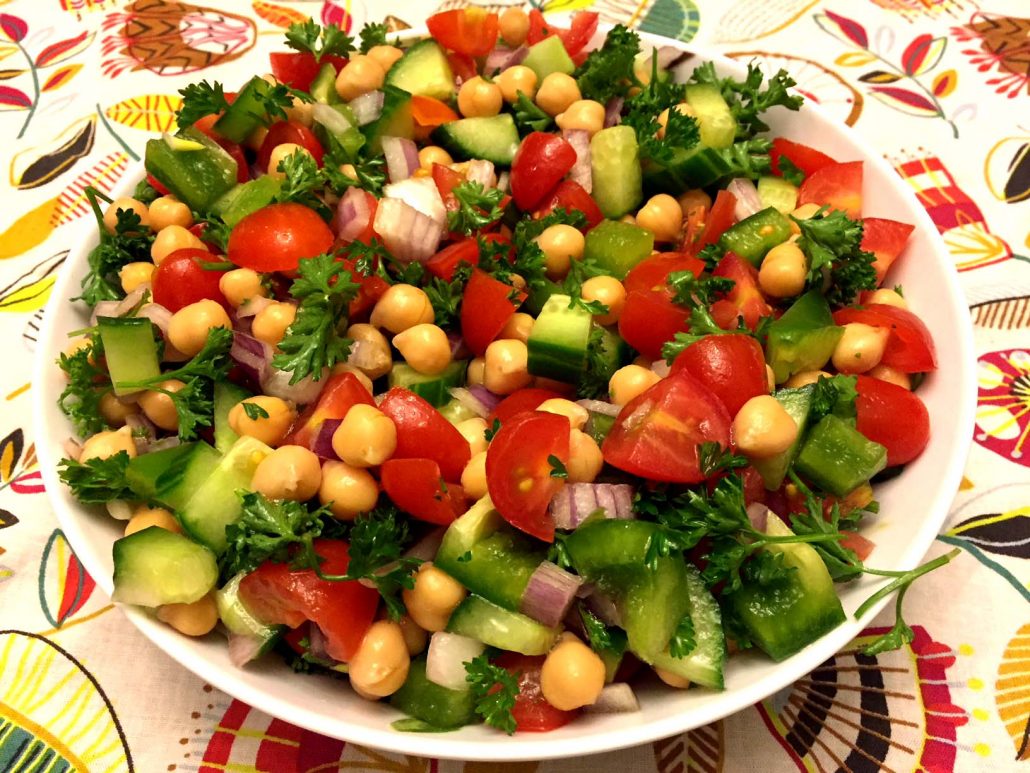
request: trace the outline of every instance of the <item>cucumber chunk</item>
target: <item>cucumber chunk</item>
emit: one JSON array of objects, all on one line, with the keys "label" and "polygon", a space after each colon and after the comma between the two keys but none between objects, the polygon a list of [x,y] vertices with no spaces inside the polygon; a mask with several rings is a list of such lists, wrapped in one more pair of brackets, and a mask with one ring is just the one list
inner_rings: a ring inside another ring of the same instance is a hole
[{"label": "cucumber chunk", "polygon": [[412,139],[414,135],[414,123],[411,107],[411,93],[389,84],[384,87],[384,104],[380,116],[373,122],[362,128],[361,132],[368,141],[369,149],[372,154],[380,153],[382,146],[382,138],[388,136]]},{"label": "cucumber chunk", "polygon": [[248,215],[272,203],[281,188],[281,181],[269,175],[264,175],[256,179],[236,185],[215,201],[212,206],[212,212],[222,218],[230,227],[234,227],[238,222]]},{"label": "cucumber chunk", "polygon": [[114,591],[111,599],[117,602],[153,607],[176,603],[191,603],[200,599],[214,587],[218,577],[218,572],[215,557],[211,551],[183,536],[155,526],[151,526],[115,542],[113,546],[114,574]]},{"label": "cucumber chunk", "polygon": [[242,87],[236,98],[214,125],[214,129],[219,135],[237,143],[242,143],[250,133],[260,125],[267,113],[262,99],[273,87],[261,77],[255,76]]},{"label": "cucumber chunk", "polygon": [[119,396],[140,392],[139,388],[118,386],[123,383],[139,382],[160,376],[160,367],[153,325],[147,317],[99,317],[97,323],[109,372],[114,388],[114,393]]},{"label": "cucumber chunk", "polygon": [[272,649],[285,630],[287,626],[266,624],[254,617],[239,597],[239,585],[246,573],[239,573],[231,578],[223,587],[215,592],[214,596],[220,619],[232,636],[239,636],[254,640],[257,645],[254,656],[259,657]]},{"label": "cucumber chunk", "polygon": [[461,516],[449,525],[437,553],[435,563],[441,567],[455,563],[477,544],[497,531],[503,522],[499,514],[495,509],[489,495],[478,500]]},{"label": "cucumber chunk", "polygon": [[238,385],[231,382],[217,382],[214,387],[213,406],[213,419],[215,448],[222,454],[227,453],[239,437],[229,424],[228,414],[233,407],[244,399],[252,396],[251,392]]},{"label": "cucumber chunk", "polygon": [[753,214],[727,229],[720,238],[719,245],[725,250],[734,252],[757,267],[768,251],[777,245],[787,241],[791,234],[791,220],[771,206]]},{"label": "cucumber chunk", "polygon": [[529,541],[504,529],[495,533],[474,544],[466,553],[455,556],[440,550],[433,564],[451,576],[474,593],[509,610],[517,611],[530,578],[546,557],[544,551],[535,550]]},{"label": "cucumber chunk", "polygon": [[643,200],[642,177],[636,133],[631,127],[619,125],[600,130],[592,138],[590,143],[592,182],[592,196],[606,218],[617,219],[635,209]]},{"label": "cucumber chunk", "polygon": [[410,94],[427,96],[446,101],[451,100],[455,95],[455,83],[454,74],[444,51],[435,41],[430,39],[421,41],[412,46],[405,54],[392,65],[386,76],[385,83],[403,90]]},{"label": "cucumber chunk", "polygon": [[688,612],[694,627],[695,648],[683,658],[675,658],[666,650],[654,658],[653,665],[707,687],[722,690],[724,686],[723,673],[726,656],[726,646],[719,605],[706,587],[697,569],[692,566],[687,566],[685,593],[688,600]]},{"label": "cucumber chunk", "polygon": [[590,335],[593,324],[590,312],[578,304],[570,309],[570,296],[561,294],[554,294],[546,301],[533,327],[527,343],[528,351],[528,369],[532,375],[541,376],[571,383],[578,382],[585,366]]},{"label": "cucumber chunk", "polygon": [[710,148],[719,149],[730,147],[735,139],[737,124],[728,104],[717,86],[710,84],[696,84],[685,87],[686,102],[694,109],[699,126],[700,140],[703,145]]},{"label": "cucumber chunk", "polygon": [[434,141],[449,151],[455,158],[460,160],[481,159],[489,161],[498,166],[510,166],[519,146],[519,135],[512,114],[503,113],[495,116],[464,118],[441,125],[432,134]]},{"label": "cucumber chunk", "polygon": [[388,384],[391,388],[397,386],[404,387],[417,394],[435,407],[441,407],[451,400],[450,389],[463,386],[468,363],[464,359],[451,362],[441,373],[433,375],[420,373],[410,366],[402,362],[395,363],[388,375]]},{"label": "cucumber chunk", "polygon": [[543,625],[525,615],[507,610],[479,596],[469,594],[453,612],[448,623],[447,631],[467,636],[494,647],[527,655],[544,655],[551,649],[558,637],[558,630]]},{"label": "cucumber chunk", "polygon": [[221,457],[215,449],[203,442],[181,444],[176,447],[146,454],[130,459],[126,472],[126,479],[132,489],[142,500],[158,502],[175,511],[181,510],[203,483],[213,472]]},{"label": "cucumber chunk", "polygon": [[780,177],[770,176],[764,176],[759,179],[757,186],[760,201],[763,207],[773,207],[784,215],[788,215],[797,207],[798,187]]},{"label": "cucumber chunk", "polygon": [[575,71],[575,64],[569,56],[561,40],[556,34],[531,46],[522,64],[535,72],[538,83],[542,82],[548,75],[554,72],[558,72],[570,75]]}]

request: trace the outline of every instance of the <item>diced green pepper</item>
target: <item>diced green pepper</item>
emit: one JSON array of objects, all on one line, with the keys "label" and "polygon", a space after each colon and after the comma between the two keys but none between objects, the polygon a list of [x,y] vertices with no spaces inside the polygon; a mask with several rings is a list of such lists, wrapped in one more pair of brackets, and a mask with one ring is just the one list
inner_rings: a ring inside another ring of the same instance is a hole
[{"label": "diced green pepper", "polygon": [[311,84],[309,91],[314,100],[324,104],[335,105],[343,102],[336,89],[337,71],[331,63],[324,63]]},{"label": "diced green pepper", "polygon": [[507,609],[517,611],[530,578],[546,557],[545,553],[534,549],[530,541],[503,529],[477,542],[464,553],[456,556],[443,550],[439,551],[434,563],[440,569],[446,572],[472,591]]},{"label": "diced green pepper", "polygon": [[233,227],[246,216],[272,203],[281,188],[281,180],[269,175],[264,175],[253,180],[236,185],[212,204],[212,212],[220,217],[228,226]]},{"label": "diced green pepper", "polygon": [[[809,433],[795,461],[797,471],[822,488],[837,496],[844,496],[861,484],[869,480],[886,466],[887,454],[885,447],[868,439],[844,420],[831,414],[823,418]],[[899,417],[899,421],[904,421],[904,417]]]},{"label": "diced green pepper", "polygon": [[791,236],[790,220],[775,208],[771,206],[751,215],[727,229],[720,238],[720,247],[733,252],[747,260],[754,265],[759,265],[767,252],[773,247],[786,241]]},{"label": "diced green pepper", "polygon": [[449,729],[472,723],[475,719],[475,698],[471,690],[453,690],[431,682],[426,676],[426,656],[421,656],[411,661],[408,674],[402,686],[389,700],[392,706],[409,715],[442,729]]},{"label": "diced green pepper", "polygon": [[586,237],[584,252],[584,259],[593,261],[608,274],[622,281],[631,269],[652,253],[654,246],[654,234],[649,230],[633,224],[618,221],[606,220],[590,230]]},{"label": "diced green pepper", "polygon": [[153,177],[193,210],[202,213],[208,212],[215,201],[237,184],[237,165],[235,160],[215,142],[193,127],[181,131],[180,136],[190,142],[190,146],[199,148],[177,150],[172,146],[177,144],[169,134],[163,138],[148,140],[145,153],[145,168]]},{"label": "diced green pepper", "polygon": [[221,136],[234,142],[242,143],[252,131],[261,124],[267,113],[263,99],[273,87],[260,76],[254,76],[239,92],[236,98],[214,125],[214,129]]},{"label": "diced green pepper", "polygon": [[761,476],[765,485],[768,490],[776,490],[781,486],[790,465],[793,461],[800,447],[808,422],[814,389],[814,385],[810,384],[799,388],[780,389],[773,395],[795,422],[797,429],[797,437],[788,449],[772,457],[752,459],[752,464]]},{"label": "diced green pepper", "polygon": [[776,383],[783,383],[795,373],[822,368],[830,358],[836,345],[843,333],[843,328],[835,325],[828,303],[818,291],[812,290],[802,296],[777,320],[770,325],[766,347],[766,359],[774,372]]}]

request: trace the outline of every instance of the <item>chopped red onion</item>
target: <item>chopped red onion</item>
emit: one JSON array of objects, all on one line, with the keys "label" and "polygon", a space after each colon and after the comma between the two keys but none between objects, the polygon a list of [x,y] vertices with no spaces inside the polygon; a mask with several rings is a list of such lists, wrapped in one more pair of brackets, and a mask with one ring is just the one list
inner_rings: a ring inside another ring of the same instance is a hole
[{"label": "chopped red onion", "polygon": [[582,399],[575,402],[591,413],[597,413],[612,417],[617,416],[620,410],[620,406],[605,401]]},{"label": "chopped red onion", "polygon": [[622,623],[621,614],[613,598],[606,594],[599,591],[596,591],[583,600],[589,610],[603,622],[607,625],[622,627]]},{"label": "chopped red onion", "polygon": [[120,302],[112,300],[100,301],[94,306],[90,321],[90,326],[96,326],[98,318],[103,317],[114,317],[118,316],[116,312]]},{"label": "chopped red onion", "polygon": [[434,559],[439,549],[446,531],[446,527],[440,527],[429,532],[416,543],[404,552],[404,557],[409,558],[413,558],[425,562]]},{"label": "chopped red onion", "polygon": [[179,436],[170,436],[153,441],[149,448],[149,452],[154,452],[164,450],[171,448],[178,447],[181,443]]},{"label": "chopped red onion", "polygon": [[431,637],[428,649],[426,664],[426,678],[431,682],[452,690],[468,690],[465,663],[479,656],[485,649],[485,644],[469,637],[445,632],[436,632]]},{"label": "chopped red onion", "polygon": [[319,458],[329,460],[337,460],[338,456],[335,451],[332,444],[332,439],[335,432],[342,422],[342,419],[325,419],[319,427],[319,429],[311,443],[311,451],[316,454]]},{"label": "chopped red onion", "polygon": [[70,437],[62,443],[62,448],[65,458],[77,461],[81,455],[82,445],[76,440]]},{"label": "chopped red onion", "polygon": [[556,527],[560,529],[575,529],[589,516],[596,511],[602,510],[605,518],[630,519],[634,517],[632,509],[633,487],[628,484],[586,483],[568,483],[560,489],[551,500],[549,508]]},{"label": "chopped red onion", "polygon": [[272,351],[268,345],[250,335],[234,331],[233,344],[230,350],[230,356],[233,361],[242,368],[255,383],[260,383],[261,379],[265,372],[270,366]]},{"label": "chopped red onion", "polygon": [[758,502],[754,502],[747,506],[747,515],[752,526],[756,531],[765,533],[768,517],[770,510],[765,504]]},{"label": "chopped red onion", "polygon": [[349,187],[338,203],[335,218],[334,218],[337,235],[342,241],[349,242],[354,240],[366,230],[371,214],[367,196],[364,191],[356,187]]},{"label": "chopped red onion", "polygon": [[581,129],[571,129],[563,132],[564,137],[577,153],[577,159],[569,174],[569,179],[581,185],[588,194],[592,191],[592,181],[590,139],[588,131]]},{"label": "chopped red onion", "polygon": [[510,186],[510,174],[506,169],[498,175],[496,187],[503,192],[509,192]]},{"label": "chopped red onion", "polygon": [[259,380],[263,393],[286,400],[290,400],[299,405],[304,405],[314,402],[321,392],[325,384],[328,369],[323,369],[319,379],[315,379],[313,374],[307,376],[293,384],[290,383],[293,373],[281,370],[269,364]]},{"label": "chopped red onion", "polygon": [[408,179],[420,167],[417,147],[413,141],[409,139],[385,135],[382,139],[382,147],[386,162],[388,175],[390,182],[395,183]]},{"label": "chopped red onion", "polygon": [[417,210],[406,202],[396,198],[383,198],[378,205],[374,222],[375,231],[380,234],[387,249],[398,259],[404,262],[425,262],[436,253],[444,232],[444,226],[429,216]]},{"label": "chopped red onion", "polygon": [[754,183],[748,178],[734,178],[728,183],[726,190],[735,196],[734,216],[738,222],[762,209],[761,201]]},{"label": "chopped red onion", "polygon": [[460,332],[455,330],[448,330],[447,335],[451,352],[452,360],[461,360],[470,358],[472,354],[465,344],[464,340]]},{"label": "chopped red onion", "polygon": [[463,388],[453,388],[449,390],[452,397],[478,417],[486,418],[492,410],[482,403],[469,389]]},{"label": "chopped red onion", "polygon": [[466,179],[471,182],[476,182],[480,184],[485,188],[492,188],[496,186],[497,180],[494,164],[490,161],[479,159],[473,159],[468,162],[465,171]]},{"label": "chopped red onion", "polygon": [[236,317],[238,320],[256,316],[262,310],[276,302],[264,296],[255,296],[245,300],[236,310]]},{"label": "chopped red onion", "polygon": [[502,401],[503,397],[492,392],[482,385],[473,385],[469,387],[469,391],[475,398],[492,412],[497,406]]},{"label": "chopped red onion", "polygon": [[308,654],[313,657],[321,661],[334,662],[335,660],[329,653],[327,648],[328,644],[325,634],[316,623],[310,622],[308,628]]},{"label": "chopped red onion", "polygon": [[660,377],[663,378],[667,377],[671,371],[671,367],[665,360],[660,358],[652,362],[650,367],[651,371]]},{"label": "chopped red onion", "polygon": [[120,500],[112,500],[106,503],[106,508],[110,516],[116,520],[125,521],[129,520],[132,516],[132,507],[128,501]]},{"label": "chopped red onion", "polygon": [[131,430],[132,437],[138,455],[144,454],[151,450],[151,446],[156,437],[156,427],[143,413],[134,413],[126,416],[126,424]]},{"label": "chopped red onion", "polygon": [[152,288],[150,282],[145,282],[126,295],[118,304],[115,308],[115,316],[125,316],[133,309],[143,301],[145,295],[152,298]]},{"label": "chopped red onion", "polygon": [[382,91],[376,90],[362,95],[350,101],[348,105],[354,114],[359,126],[363,126],[377,119],[381,115],[384,103],[385,96]]},{"label": "chopped red onion", "polygon": [[344,115],[326,103],[314,102],[311,107],[311,112],[313,120],[325,128],[331,133],[335,135],[342,134],[352,127],[350,123]]},{"label": "chopped red onion", "polygon": [[639,711],[640,706],[634,692],[628,683],[622,682],[616,682],[605,686],[594,703],[583,707],[587,713],[627,713]]},{"label": "chopped red onion", "polygon": [[149,319],[153,324],[161,330],[162,335],[166,337],[172,316],[172,312],[164,306],[154,303],[147,303],[140,308],[137,314],[138,317]]},{"label": "chopped red onion", "polygon": [[264,641],[257,637],[230,633],[228,639],[228,652],[231,664],[239,669],[259,656],[264,645]]},{"label": "chopped red onion", "polygon": [[513,50],[503,46],[497,46],[487,55],[483,69],[484,74],[503,71],[508,68],[522,63],[528,54],[529,48],[524,45]]},{"label": "chopped red onion", "polygon": [[617,125],[621,122],[621,113],[624,102],[624,98],[620,96],[616,96],[611,98],[606,104],[605,111],[605,116],[604,127],[607,128]]},{"label": "chopped red onion", "polygon": [[417,177],[386,185],[383,190],[383,198],[399,200],[407,204],[415,210],[427,216],[442,226],[447,224],[447,210],[438,188],[433,180],[428,177]]},{"label": "chopped red onion", "polygon": [[520,611],[547,626],[556,627],[567,614],[579,588],[583,584],[583,579],[566,571],[549,561],[543,561],[531,576],[520,601]]}]

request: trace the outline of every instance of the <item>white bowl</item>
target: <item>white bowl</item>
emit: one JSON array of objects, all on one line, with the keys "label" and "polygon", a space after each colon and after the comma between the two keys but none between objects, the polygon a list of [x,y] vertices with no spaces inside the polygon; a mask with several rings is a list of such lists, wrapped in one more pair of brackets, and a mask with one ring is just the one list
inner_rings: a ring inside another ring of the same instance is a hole
[{"label": "white bowl", "polygon": [[[866,579],[837,587],[850,620],[794,656],[778,664],[759,654],[736,655],[727,666],[725,692],[694,689],[679,692],[653,683],[639,687],[641,712],[585,717],[550,733],[509,736],[480,724],[441,735],[400,733],[389,727],[400,715],[386,704],[364,701],[338,680],[295,674],[274,656],[240,670],[230,664],[225,640],[215,634],[199,640],[180,635],[140,608],[122,607],[128,618],[157,646],[201,678],[229,694],[278,718],[329,736],[398,753],[465,760],[528,760],[588,755],[646,743],[709,723],[756,703],[812,670],[854,638],[884,605],[880,603],[860,621],[849,616],[880,582]],[[899,476],[877,487],[882,512],[864,530],[877,544],[870,562],[881,568],[910,569],[921,561],[941,527],[958,487],[972,432],[975,385],[971,325],[952,262],[931,220],[908,188],[878,152],[849,129],[806,104],[798,114],[777,108],[767,116],[773,132],[811,145],[840,160],[865,160],[864,214],[892,218],[916,225],[905,254],[890,279],[904,285],[906,298],[934,334],[941,366],[918,390],[931,416],[932,436],[926,451]],[[64,440],[73,434],[69,423],[55,405],[64,381],[54,362],[67,343],[66,333],[84,326],[86,308],[67,300],[76,296],[88,253],[97,237],[84,237],[65,262],[48,306],[39,343],[34,378],[34,413],[39,461],[49,496],[66,536],[91,575],[108,595],[112,591],[111,545],[123,528],[103,511],[79,506],[55,474]],[[641,34],[644,45],[675,46],[714,62],[723,74],[741,76],[743,66],[722,56],[703,54],[688,46],[658,36]],[[131,176],[119,193],[129,193],[138,177]],[[426,33],[417,29],[404,34],[406,40]]]}]

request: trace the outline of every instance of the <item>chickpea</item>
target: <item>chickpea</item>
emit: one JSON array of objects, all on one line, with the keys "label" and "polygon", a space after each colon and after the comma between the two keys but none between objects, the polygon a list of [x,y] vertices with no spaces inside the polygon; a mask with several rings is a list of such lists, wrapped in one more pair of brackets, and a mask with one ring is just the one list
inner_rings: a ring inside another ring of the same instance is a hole
[{"label": "chickpea", "polygon": [[254,337],[273,347],[278,345],[285,335],[287,330],[296,318],[296,306],[290,303],[280,302],[273,302],[263,308],[253,317],[251,330]]},{"label": "chickpea", "polygon": [[297,123],[309,128],[314,125],[313,103],[304,101],[297,97],[293,97],[292,106],[285,109],[287,120]]},{"label": "chickpea", "polygon": [[408,328],[421,323],[432,323],[435,319],[435,314],[427,294],[420,288],[407,284],[393,284],[377,302],[370,315],[371,324],[395,334],[402,332]]},{"label": "chickpea", "polygon": [[792,388],[799,388],[816,382],[821,378],[831,378],[828,372],[820,370],[811,370],[809,371],[802,371],[795,374],[788,379],[784,384],[785,387]]},{"label": "chickpea", "polygon": [[904,309],[908,309],[908,302],[897,291],[892,289],[883,288],[878,289],[871,293],[865,304],[879,304],[888,305]]},{"label": "chickpea", "polygon": [[700,189],[689,189],[678,197],[678,201],[684,214],[687,215],[693,210],[700,208],[706,210],[710,210],[712,203],[711,197],[704,191]]},{"label": "chickpea", "polygon": [[614,373],[609,382],[609,394],[613,403],[622,406],[630,402],[662,379],[651,370],[632,363],[621,368]]},{"label": "chickpea", "polygon": [[150,226],[149,208],[145,204],[131,197],[121,197],[112,201],[105,210],[103,217],[104,226],[108,233],[114,233],[118,220],[117,214],[119,210],[135,212],[140,217],[141,225],[144,230]]},{"label": "chickpea", "polygon": [[138,413],[138,406],[134,403],[123,402],[112,393],[108,392],[101,396],[99,403],[99,410],[102,416],[109,425],[115,427],[120,427],[125,425],[127,418]]},{"label": "chickpea", "polygon": [[514,48],[523,44],[528,36],[529,24],[529,17],[521,7],[513,6],[508,8],[500,15],[499,22],[500,33],[505,43]]},{"label": "chickpea", "polygon": [[168,604],[158,607],[156,617],[184,635],[197,637],[205,635],[213,630],[219,621],[218,609],[213,595],[209,593],[193,603]]},{"label": "chickpea", "polygon": [[169,510],[159,507],[141,506],[134,511],[132,516],[125,526],[124,535],[128,536],[149,527],[154,526],[176,533],[183,533],[180,524]]},{"label": "chickpea", "polygon": [[379,491],[378,484],[366,469],[352,466],[344,462],[327,461],[322,471],[321,485],[318,489],[318,494],[321,504],[329,506],[334,516],[341,520],[352,520],[361,513],[371,511],[378,501]]},{"label": "chickpea", "polygon": [[339,168],[341,174],[354,180],[358,180],[358,174],[353,164],[346,163],[340,165]]},{"label": "chickpea", "polygon": [[488,82],[478,75],[461,84],[458,94],[457,101],[460,112],[467,117],[487,117],[497,115],[503,103],[503,99],[501,89],[496,83]]},{"label": "chickpea", "polygon": [[207,249],[202,240],[180,225],[171,225],[159,230],[151,247],[151,256],[154,264],[159,266],[165,258],[177,251],[184,249]]},{"label": "chickpea", "polygon": [[457,423],[455,427],[469,444],[471,454],[474,455],[487,449],[488,443],[484,434],[488,428],[486,420],[482,418],[474,417]]},{"label": "chickpea", "polygon": [[581,430],[589,418],[589,413],[587,409],[576,403],[563,398],[551,398],[546,400],[537,407],[536,410],[564,416],[569,419],[572,430]]},{"label": "chickpea", "polygon": [[519,340],[523,342],[527,342],[532,331],[535,320],[531,315],[521,312],[517,312],[511,316],[498,336],[498,339],[508,339]]},{"label": "chickpea", "polygon": [[581,94],[575,79],[565,73],[553,72],[546,76],[540,84],[535,97],[536,104],[549,115],[553,117],[565,111],[576,101],[581,99]]},{"label": "chickpea", "polygon": [[528,347],[523,341],[509,339],[493,341],[487,348],[485,355],[484,386],[495,394],[507,395],[529,385],[533,378],[528,371]]},{"label": "chickpea", "polygon": [[353,341],[355,346],[360,345],[361,349],[362,360],[368,363],[359,369],[370,379],[374,380],[391,371],[393,360],[390,346],[385,336],[373,324],[359,323],[350,326],[347,331],[347,336]]},{"label": "chickpea", "polygon": [[254,472],[251,483],[253,489],[271,499],[289,500],[303,502],[313,497],[323,483],[323,476],[318,457],[312,451],[300,446],[286,445],[275,449],[260,462]]},{"label": "chickpea", "polygon": [[483,385],[485,381],[485,359],[482,357],[477,357],[470,360],[466,373],[466,383],[468,386]]},{"label": "chickpea", "polygon": [[405,615],[398,620],[409,656],[415,656],[426,650],[428,642],[428,633],[414,622],[409,616]]},{"label": "chickpea", "polygon": [[515,65],[504,70],[494,79],[500,89],[503,99],[510,104],[516,102],[520,91],[530,100],[535,97],[538,77],[532,69],[523,65]]},{"label": "chickpea", "polygon": [[675,109],[677,113],[688,116],[696,117],[696,112],[693,107],[686,103],[680,103],[671,108],[667,108],[660,113],[657,120],[660,126],[656,136],[662,140],[665,136],[671,109]]},{"label": "chickpea", "polygon": [[570,454],[567,466],[568,482],[592,483],[600,472],[604,464],[602,452],[596,441],[589,435],[578,429],[572,429],[570,433]]},{"label": "chickpea", "polygon": [[171,225],[177,225],[187,229],[195,223],[189,206],[170,195],[165,195],[154,200],[149,207],[150,225],[153,230],[159,231]]},{"label": "chickpea", "polygon": [[[527,287],[527,283],[524,277],[516,273],[509,274],[508,281],[516,290],[525,291]],[[502,234],[504,230],[502,227]]]},{"label": "chickpea", "polygon": [[661,681],[674,688],[683,689],[689,688],[691,683],[690,680],[666,670],[656,667],[654,671]]},{"label": "chickpea", "polygon": [[153,263],[147,262],[134,262],[124,265],[119,271],[119,278],[122,289],[126,294],[131,293],[139,287],[150,283],[156,267]]},{"label": "chickpea", "polygon": [[568,273],[572,260],[577,260],[582,258],[585,247],[585,238],[579,230],[567,224],[556,224],[548,227],[537,237],[536,241],[545,257],[545,264],[547,276],[552,279],[560,279]]},{"label": "chickpea", "polygon": [[310,156],[310,152],[305,148],[299,144],[286,142],[277,145],[273,148],[269,157],[267,169],[267,175],[273,178],[282,180],[286,177],[285,172],[280,171],[280,166],[286,158],[297,153],[306,154]]},{"label": "chickpea", "polygon": [[393,345],[401,354],[409,366],[420,373],[431,375],[439,374],[451,364],[451,345],[445,330],[434,324],[422,323],[406,329],[393,338]]},{"label": "chickpea", "polygon": [[419,149],[418,154],[419,162],[421,167],[431,171],[434,164],[438,164],[448,166],[454,163],[450,154],[444,149],[438,146],[430,145]]},{"label": "chickpea", "polygon": [[[231,408],[228,414],[228,424],[237,435],[253,437],[270,446],[277,446],[283,441],[297,417],[296,409],[281,398],[263,395],[258,395],[243,400]],[[255,415],[253,419],[247,412],[247,405],[255,407],[248,409]]]},{"label": "chickpea", "polygon": [[373,406],[358,403],[350,408],[333,434],[332,445],[335,452],[345,463],[353,467],[363,468],[380,465],[392,456],[397,447],[397,429],[392,419]]},{"label": "chickpea", "polygon": [[605,106],[596,101],[580,99],[572,103],[561,113],[555,117],[556,124],[563,130],[574,130],[579,129],[587,131],[591,137],[604,127],[605,117]]},{"label": "chickpea", "polygon": [[808,271],[808,260],[796,243],[789,241],[775,246],[768,252],[763,260],[759,273],[759,284],[763,292],[774,298],[788,298],[799,294],[803,291]]},{"label": "chickpea", "polygon": [[369,49],[367,55],[381,66],[384,71],[389,71],[393,64],[403,56],[403,52],[400,48],[390,45],[377,45]]},{"label": "chickpea", "polygon": [[421,627],[430,633],[444,630],[453,611],[467,595],[467,590],[456,580],[446,573],[436,567],[430,561],[421,565],[415,576],[413,588],[402,590],[402,598],[410,616]]},{"label": "chickpea", "polygon": [[84,442],[79,457],[79,461],[84,463],[90,459],[106,459],[122,451],[126,452],[130,458],[137,457],[136,446],[129,427],[124,427],[117,430],[103,431],[92,436]]},{"label": "chickpea", "polygon": [[596,323],[603,325],[611,325],[617,323],[625,306],[627,294],[625,287],[618,279],[610,276],[595,276],[584,281],[581,288],[581,296],[586,302],[597,301],[608,307],[607,313],[594,315]]},{"label": "chickpea", "polygon": [[792,217],[803,220],[811,219],[821,208],[820,205],[813,203],[808,203],[799,206],[790,213]]},{"label": "chickpea", "polygon": [[219,280],[219,290],[230,304],[236,309],[249,299],[257,297],[263,297],[267,296],[267,289],[262,285],[260,273],[248,268],[240,268],[224,272]]},{"label": "chickpea", "polygon": [[673,197],[667,194],[659,194],[650,198],[642,208],[636,213],[636,224],[653,232],[656,241],[665,242],[675,241],[679,235],[683,218],[683,214],[679,202]]},{"label": "chickpea", "polygon": [[410,665],[410,658],[404,634],[399,623],[387,620],[381,620],[374,623],[367,631],[357,651],[349,662],[348,673],[352,686],[359,695],[373,700],[391,695],[399,689],[406,679]]},{"label": "chickpea", "polygon": [[548,703],[560,710],[570,711],[594,703],[602,691],[605,681],[605,666],[601,658],[575,636],[568,634],[546,657],[541,669],[540,680],[541,692]]},{"label": "chickpea", "polygon": [[880,364],[868,371],[868,376],[894,384],[908,390],[912,388],[910,375],[887,365]]},{"label": "chickpea", "polygon": [[172,399],[168,393],[176,393],[185,387],[185,383],[177,379],[170,379],[159,383],[155,388],[145,391],[138,399],[138,403],[146,417],[158,427],[165,430],[174,431],[178,429],[179,423],[178,413]]},{"label": "chickpea", "polygon": [[339,73],[336,80],[336,89],[339,96],[345,101],[349,101],[368,92],[380,89],[385,81],[386,71],[376,59],[366,55],[357,54],[351,57],[348,62]]},{"label": "chickpea", "polygon": [[167,333],[169,342],[184,355],[195,356],[203,347],[211,330],[217,328],[232,329],[232,323],[226,311],[217,301],[204,299],[188,305],[175,312],[170,319]]},{"label": "chickpea", "polygon": [[777,455],[788,449],[797,437],[798,429],[796,422],[777,400],[770,395],[760,395],[751,398],[740,408],[733,420],[733,435],[738,449],[746,456],[756,458],[765,458]]},{"label": "chickpea", "polygon": [[340,362],[333,366],[330,374],[335,375],[346,373],[353,374],[370,395],[374,393],[373,382],[367,375],[356,367],[345,362]]},{"label": "chickpea", "polygon": [[839,372],[849,374],[864,373],[878,365],[883,355],[889,335],[889,330],[860,323],[844,324],[844,331],[833,352],[832,363]]},{"label": "chickpea", "polygon": [[466,496],[470,499],[480,499],[488,493],[485,468],[486,452],[482,451],[473,454],[462,473],[460,482]]}]

